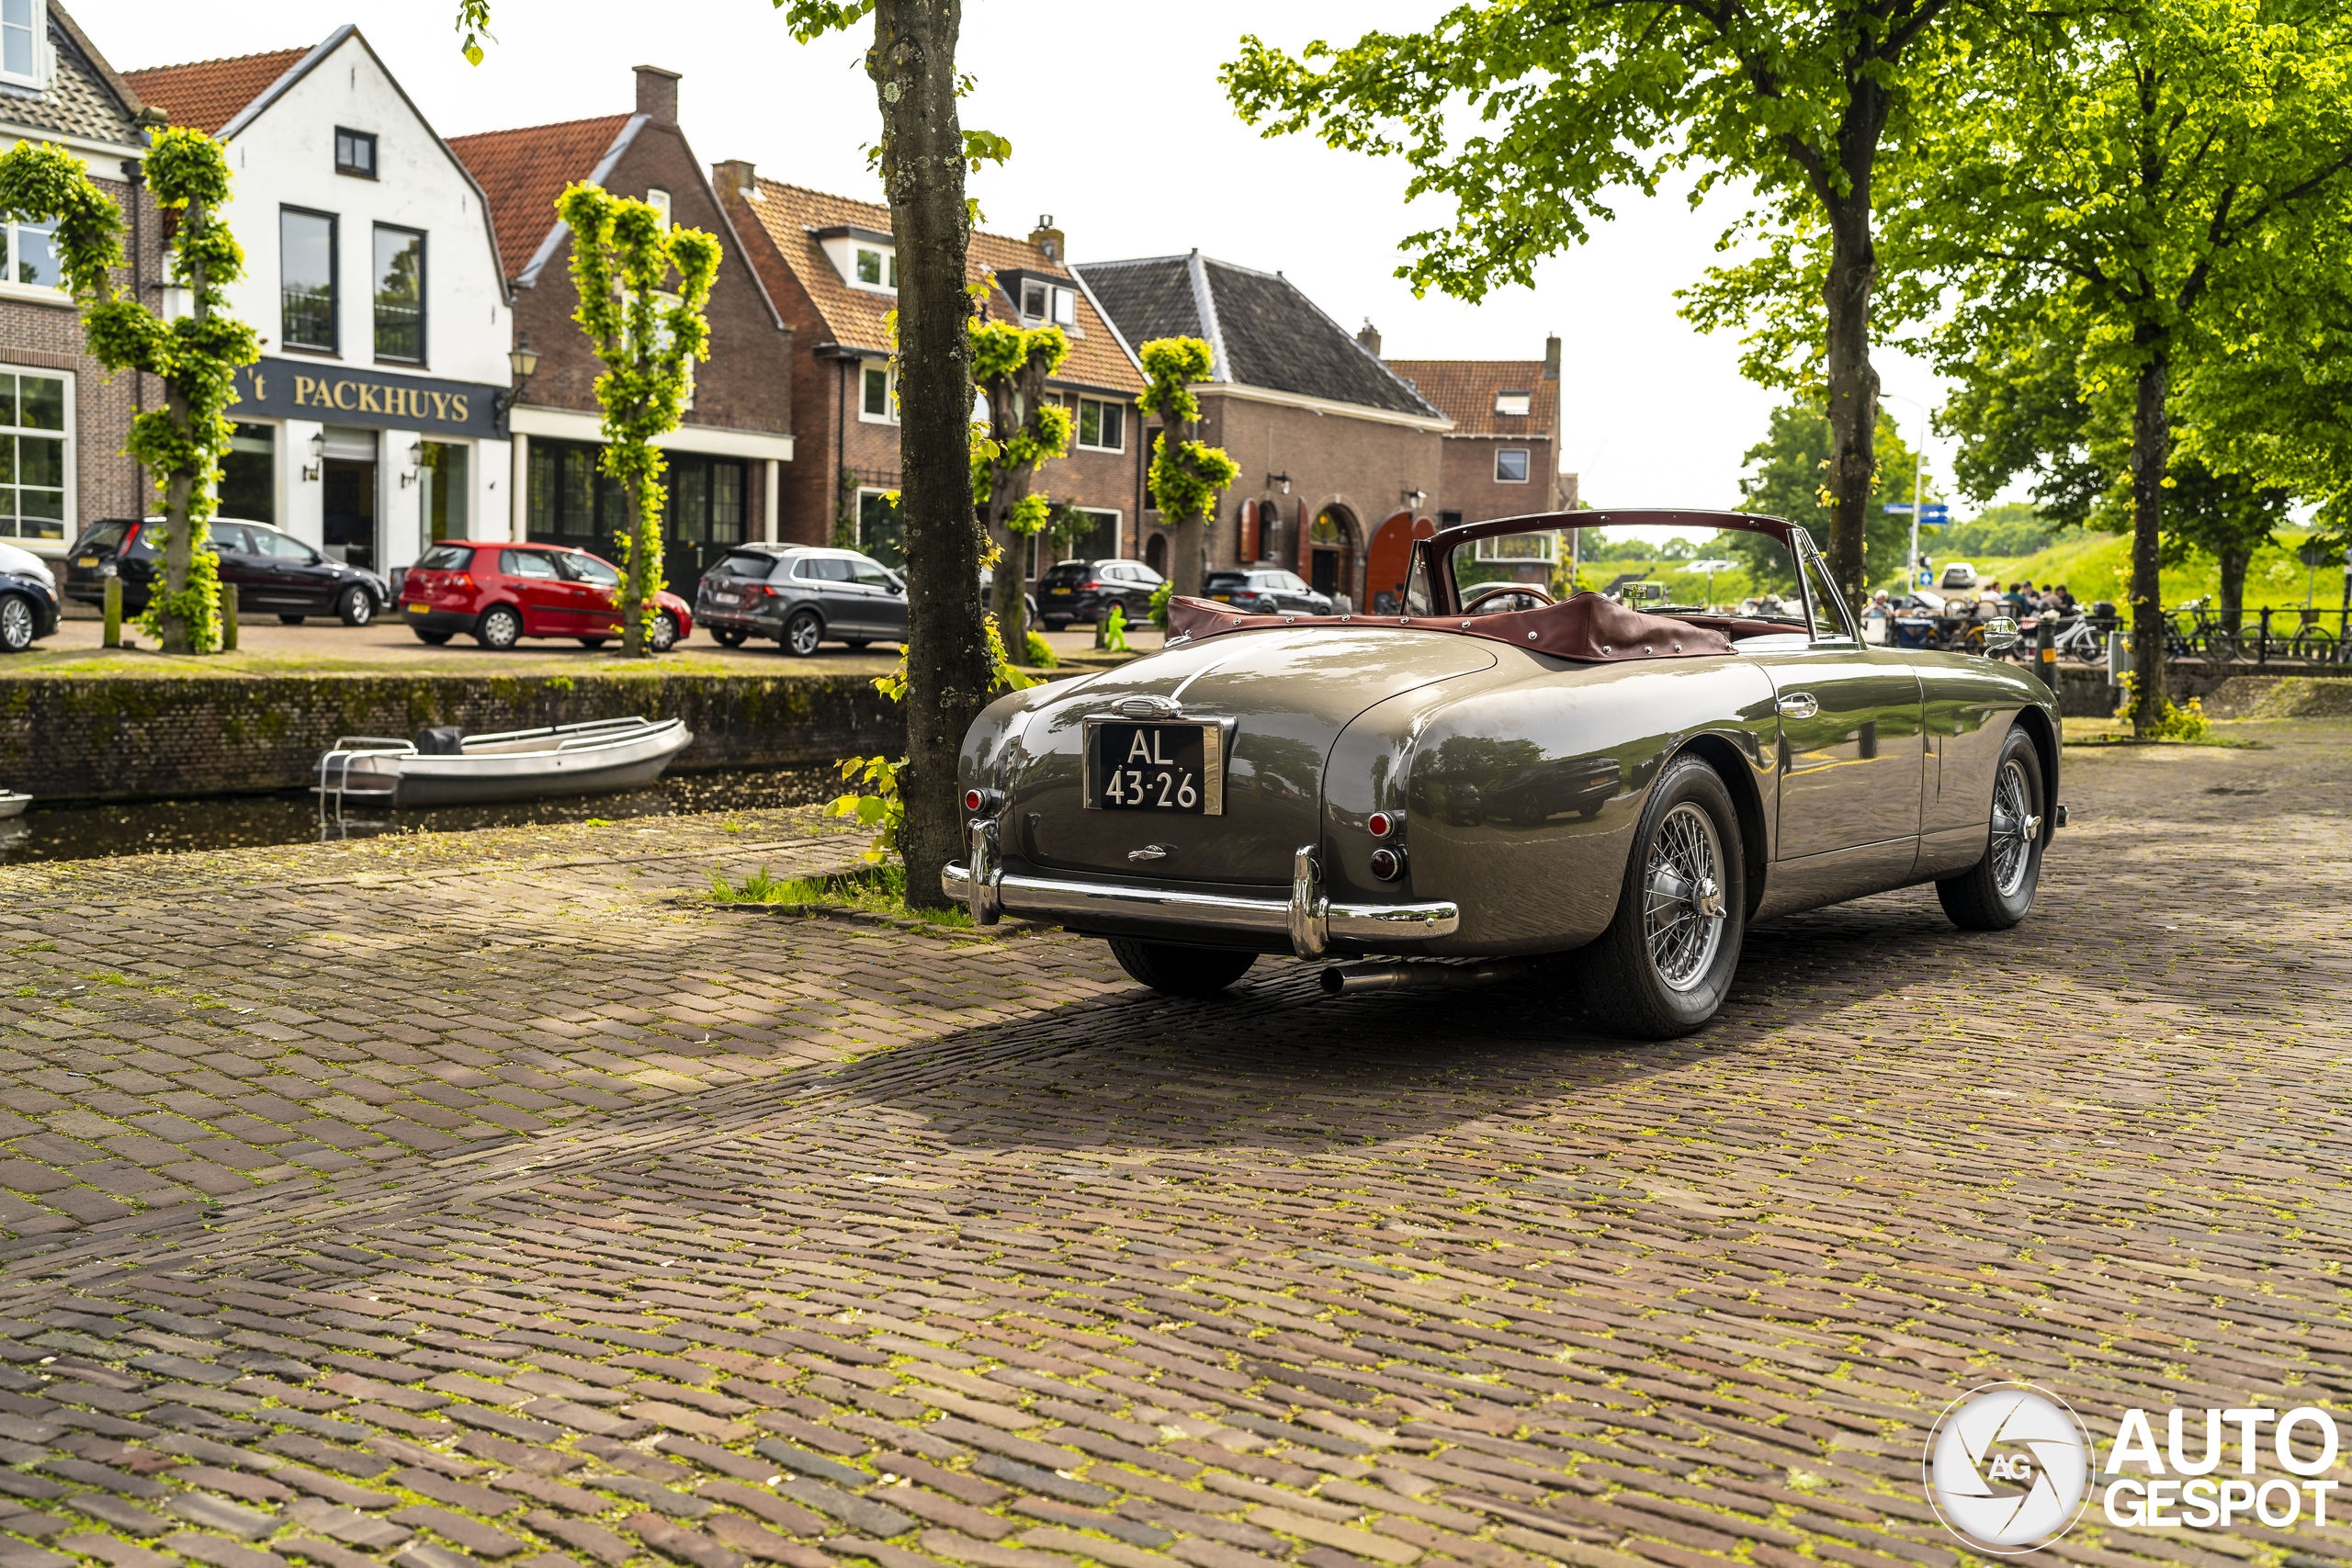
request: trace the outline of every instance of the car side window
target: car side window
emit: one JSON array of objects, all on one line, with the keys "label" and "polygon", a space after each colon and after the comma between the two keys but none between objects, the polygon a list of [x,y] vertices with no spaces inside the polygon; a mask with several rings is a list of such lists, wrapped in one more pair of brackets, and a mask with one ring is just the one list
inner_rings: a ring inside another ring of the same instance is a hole
[{"label": "car side window", "polygon": [[507,550],[501,552],[501,571],[510,577],[538,579],[557,579],[559,575],[553,561],[543,551]]},{"label": "car side window", "polygon": [[842,563],[850,567],[854,580],[860,584],[887,589],[891,585],[890,574],[876,562],[862,558]]},{"label": "car side window", "polygon": [[254,552],[275,558],[293,560],[308,564],[318,558],[311,547],[297,539],[271,529],[250,529],[255,548]]},{"label": "car side window", "polygon": [[1812,618],[1811,635],[1815,640],[1832,639],[1852,640],[1852,634],[1840,614],[1840,602],[1828,585],[1821,558],[1808,550],[1803,557],[1806,597]]},{"label": "car side window", "polygon": [[809,563],[809,574],[821,581],[846,582],[854,580],[850,561],[838,558],[819,558]]},{"label": "car side window", "polygon": [[209,536],[214,547],[221,553],[254,554],[252,539],[247,530],[243,525],[215,522],[209,527]]},{"label": "car side window", "polygon": [[1156,587],[1165,580],[1159,574],[1148,567],[1130,566],[1128,570],[1131,580],[1148,586]]},{"label": "car side window", "polygon": [[574,581],[603,588],[617,587],[620,580],[616,570],[598,558],[583,554],[565,554],[556,558],[565,575]]}]

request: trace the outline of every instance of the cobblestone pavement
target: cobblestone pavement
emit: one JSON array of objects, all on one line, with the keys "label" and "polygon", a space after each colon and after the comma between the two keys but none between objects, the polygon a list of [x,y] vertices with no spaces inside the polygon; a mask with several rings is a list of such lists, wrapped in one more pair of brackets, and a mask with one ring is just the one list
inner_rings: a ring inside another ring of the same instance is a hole
[{"label": "cobblestone pavement", "polygon": [[[1758,929],[1726,1015],[1696,1040],[1634,1046],[1582,1034],[1556,977],[1437,1001],[1319,999],[1304,967],[1265,961],[1229,999],[1178,1004],[1132,987],[1095,943],[1057,935],[981,941],[692,904],[710,868],[806,870],[846,856],[803,815],[561,829],[0,872],[1,1138],[0,1567],[277,1568],[792,1565],[1423,1568],[1951,1568],[1962,1560],[1918,1489],[1921,1438],[1947,1401],[1981,1381],[2022,1376],[2064,1394],[2104,1436],[2125,1407],[2334,1404],[2352,1362],[2346,1308],[2344,861],[2352,845],[2352,726],[2248,726],[2267,750],[2069,750],[2072,807],[2036,917],[2013,933],[1963,937],[1916,890]],[[2340,1526],[2170,1532],[2114,1528],[2095,1508],[2052,1554],[2074,1562],[2323,1568],[2352,1553]]]}]

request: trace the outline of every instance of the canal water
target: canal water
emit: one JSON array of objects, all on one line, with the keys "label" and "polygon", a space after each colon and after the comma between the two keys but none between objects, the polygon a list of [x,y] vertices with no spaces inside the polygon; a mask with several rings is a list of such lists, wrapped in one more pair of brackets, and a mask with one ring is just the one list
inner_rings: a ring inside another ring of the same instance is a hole
[{"label": "canal water", "polygon": [[712,772],[667,775],[651,788],[626,793],[501,804],[389,810],[345,809],[341,822],[321,822],[316,798],[307,791],[113,805],[33,807],[18,818],[0,819],[0,864],[285,844],[396,834],[656,817],[797,806],[830,800],[845,789],[833,766],[817,763],[806,767]]}]

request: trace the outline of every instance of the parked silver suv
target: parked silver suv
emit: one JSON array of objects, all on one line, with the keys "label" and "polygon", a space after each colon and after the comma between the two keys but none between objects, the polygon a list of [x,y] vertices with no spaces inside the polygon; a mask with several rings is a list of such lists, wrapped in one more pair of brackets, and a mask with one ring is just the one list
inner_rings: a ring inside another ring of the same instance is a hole
[{"label": "parked silver suv", "polygon": [[858,551],[829,547],[754,543],[738,546],[703,574],[697,585],[694,616],[720,644],[737,646],[752,637],[775,638],[786,653],[806,658],[829,640],[859,649],[875,641],[903,641],[907,631],[908,601],[905,582],[897,573]]}]

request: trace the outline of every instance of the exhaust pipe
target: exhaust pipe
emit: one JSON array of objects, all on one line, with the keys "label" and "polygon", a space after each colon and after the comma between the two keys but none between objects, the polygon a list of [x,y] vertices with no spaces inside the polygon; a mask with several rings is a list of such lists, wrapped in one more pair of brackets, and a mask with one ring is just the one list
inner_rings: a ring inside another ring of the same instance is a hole
[{"label": "exhaust pipe", "polygon": [[1425,961],[1324,968],[1318,981],[1325,995],[1333,997],[1381,991],[1475,988],[1516,977],[1536,966],[1536,958],[1501,958],[1464,964],[1441,961]]}]

